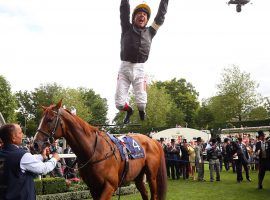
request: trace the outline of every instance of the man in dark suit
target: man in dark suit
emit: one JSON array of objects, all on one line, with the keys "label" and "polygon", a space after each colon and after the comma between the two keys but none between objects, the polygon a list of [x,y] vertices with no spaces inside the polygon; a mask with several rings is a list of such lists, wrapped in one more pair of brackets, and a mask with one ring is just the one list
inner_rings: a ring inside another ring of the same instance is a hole
[{"label": "man in dark suit", "polygon": [[262,183],[265,175],[265,171],[270,170],[270,143],[269,138],[266,142],[264,132],[260,130],[259,132],[258,130],[258,141],[256,144],[255,154],[258,156],[259,160],[259,164],[258,183],[258,189],[262,189],[263,187]]},{"label": "man in dark suit", "polygon": [[229,171],[230,167],[230,151],[229,153],[230,142],[229,138],[225,138],[224,141],[223,145],[222,146],[222,153],[224,164],[225,170],[228,171]]},{"label": "man in dark suit", "polygon": [[33,155],[20,147],[22,143],[23,133],[21,127],[17,124],[5,124],[0,129],[0,137],[4,145],[0,152],[0,200],[35,200],[36,198],[34,179],[35,175],[42,174],[46,174],[54,169],[58,160],[60,159],[57,153],[53,154],[53,156],[49,161],[43,162],[46,156],[46,152],[49,147],[45,147],[41,154],[37,155]]},{"label": "man in dark suit", "polygon": [[246,176],[247,181],[251,182],[251,180],[249,174],[249,170],[248,165],[249,155],[247,151],[246,145],[243,143],[242,138],[238,138],[238,144],[240,148],[238,153],[238,159],[236,160],[237,174],[237,181],[240,182],[243,180],[242,173],[242,165],[244,169],[245,170]]},{"label": "man in dark suit", "polygon": [[170,168],[171,166],[171,173],[172,179],[179,179],[180,174],[179,173],[179,167],[180,153],[180,149],[178,145],[176,144],[175,139],[171,139],[171,143],[170,148],[169,146],[167,150],[168,152],[170,157],[171,163]]}]

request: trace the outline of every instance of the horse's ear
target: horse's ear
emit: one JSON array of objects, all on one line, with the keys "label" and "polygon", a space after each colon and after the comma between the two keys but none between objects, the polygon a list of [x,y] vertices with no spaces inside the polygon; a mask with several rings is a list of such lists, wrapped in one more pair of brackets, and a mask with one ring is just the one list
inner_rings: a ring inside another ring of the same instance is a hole
[{"label": "horse's ear", "polygon": [[44,112],[46,109],[48,108],[44,106],[41,106]]},{"label": "horse's ear", "polygon": [[62,100],[64,99],[62,99],[57,103],[56,108],[59,109],[62,107]]}]

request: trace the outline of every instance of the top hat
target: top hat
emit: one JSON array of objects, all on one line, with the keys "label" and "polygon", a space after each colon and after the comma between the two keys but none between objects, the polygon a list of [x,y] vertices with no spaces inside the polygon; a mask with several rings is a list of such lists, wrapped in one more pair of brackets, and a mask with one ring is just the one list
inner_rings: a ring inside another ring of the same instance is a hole
[{"label": "top hat", "polygon": [[214,138],[211,140],[212,144],[218,143],[217,142],[216,138]]},{"label": "top hat", "polygon": [[226,142],[230,141],[229,138],[225,138],[224,141],[224,143],[228,143]]},{"label": "top hat", "polygon": [[259,130],[258,133],[258,137],[265,136],[264,132],[261,130]]}]

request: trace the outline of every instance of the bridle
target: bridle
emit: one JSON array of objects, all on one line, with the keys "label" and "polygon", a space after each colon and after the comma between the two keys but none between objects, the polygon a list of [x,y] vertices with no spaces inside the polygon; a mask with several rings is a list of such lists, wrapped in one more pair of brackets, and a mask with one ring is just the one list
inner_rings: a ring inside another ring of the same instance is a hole
[{"label": "bridle", "polygon": [[[81,169],[85,167],[86,165],[91,164],[93,164],[92,165],[103,161],[113,156],[117,159],[115,152],[116,150],[113,146],[105,137],[95,132],[96,138],[95,136],[94,151],[93,149],[92,157],[87,160],[87,162],[82,163],[84,164],[79,163],[79,165],[77,169]],[[50,145],[54,142],[55,138],[55,135],[58,127],[60,126],[62,130],[63,131],[60,108],[59,107],[58,111],[54,111],[52,110],[56,115],[55,114],[54,119],[56,116],[55,124],[54,122],[53,130],[49,132],[43,130],[39,128],[38,127],[37,132],[41,133],[46,136],[46,140],[42,141],[43,140],[36,140],[35,142],[36,144],[44,146],[44,144],[48,144]],[[96,160],[93,160],[94,155],[96,151],[96,149],[98,145],[98,139],[99,135],[104,139],[109,146],[110,147],[110,151],[106,153],[105,153],[104,157],[101,158]],[[75,162],[78,162],[77,158]],[[68,167],[72,169],[74,168],[70,167]]]},{"label": "bridle", "polygon": [[46,136],[46,140],[42,141],[40,140],[36,140],[35,142],[39,145],[40,143],[43,147],[45,143],[46,143],[50,145],[55,141],[55,137],[56,131],[59,125],[61,126],[61,129],[63,129],[61,125],[61,119],[60,115],[61,117],[60,109],[62,108],[59,108],[57,112],[52,110],[56,115],[56,119],[54,123],[53,130],[49,132],[43,130],[39,128],[38,130],[37,128],[37,132],[39,132]]}]

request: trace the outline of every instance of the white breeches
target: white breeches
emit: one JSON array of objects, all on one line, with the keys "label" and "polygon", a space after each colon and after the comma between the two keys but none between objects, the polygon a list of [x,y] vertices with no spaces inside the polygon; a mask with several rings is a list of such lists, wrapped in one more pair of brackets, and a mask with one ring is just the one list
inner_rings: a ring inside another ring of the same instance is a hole
[{"label": "white breeches", "polygon": [[122,61],[118,74],[117,87],[116,89],[115,100],[116,107],[120,110],[122,110],[127,102],[128,96],[128,92],[131,84],[132,84],[135,96],[135,101],[139,110],[145,110],[146,105],[147,101],[146,85],[146,81],[144,71],[144,67],[143,63],[132,63],[124,61]]}]

